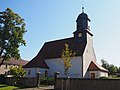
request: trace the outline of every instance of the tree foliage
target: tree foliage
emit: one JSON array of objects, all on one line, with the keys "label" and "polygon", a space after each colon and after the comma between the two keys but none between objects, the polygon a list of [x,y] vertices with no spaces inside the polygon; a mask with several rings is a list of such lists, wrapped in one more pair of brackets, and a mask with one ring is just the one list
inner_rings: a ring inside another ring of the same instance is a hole
[{"label": "tree foliage", "polygon": [[12,57],[17,59],[21,58],[20,57],[19,49],[18,49],[22,44],[22,46],[24,45],[25,47],[26,43],[24,39],[23,40],[23,35],[24,35],[26,31],[25,26],[24,19],[22,19],[19,15],[15,13],[9,8],[8,7],[5,11],[1,12],[0,13],[0,58],[2,58],[2,61],[0,65],[1,66],[5,59],[6,60],[7,60]]},{"label": "tree foliage", "polygon": [[9,73],[15,77],[23,77],[26,73],[26,71],[21,67],[23,66],[19,66],[17,67],[10,67]]},{"label": "tree foliage", "polygon": [[108,70],[109,68],[109,63],[103,59],[101,59],[102,67],[103,67]]},{"label": "tree foliage", "polygon": [[64,74],[67,75],[68,73],[69,68],[70,69],[72,65],[71,62],[71,58],[75,56],[76,53],[69,49],[69,45],[67,44],[65,44],[65,48],[62,52],[62,58],[64,62]]},{"label": "tree foliage", "polygon": [[108,69],[109,73],[109,75],[115,75],[116,74],[118,69],[117,66],[116,66],[112,64],[110,64]]},{"label": "tree foliage", "polygon": [[102,66],[103,67],[109,71],[109,75],[116,75],[116,74],[118,71],[118,67],[112,64],[110,64],[106,61],[103,59],[101,60]]},{"label": "tree foliage", "polygon": [[120,67],[118,67],[117,71],[120,75]]}]

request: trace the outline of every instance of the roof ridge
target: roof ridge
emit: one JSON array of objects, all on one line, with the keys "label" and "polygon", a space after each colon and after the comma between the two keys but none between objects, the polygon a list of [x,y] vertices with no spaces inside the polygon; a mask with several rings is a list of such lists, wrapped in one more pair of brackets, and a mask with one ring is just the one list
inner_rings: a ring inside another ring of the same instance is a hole
[{"label": "roof ridge", "polygon": [[91,61],[91,63],[92,63],[99,69],[104,71],[108,71],[108,70],[104,68],[96,62],[95,61]]},{"label": "roof ridge", "polygon": [[51,43],[59,41],[61,41],[69,39],[73,39],[75,37],[71,37],[62,39],[54,40],[53,40],[45,42],[46,43]]}]

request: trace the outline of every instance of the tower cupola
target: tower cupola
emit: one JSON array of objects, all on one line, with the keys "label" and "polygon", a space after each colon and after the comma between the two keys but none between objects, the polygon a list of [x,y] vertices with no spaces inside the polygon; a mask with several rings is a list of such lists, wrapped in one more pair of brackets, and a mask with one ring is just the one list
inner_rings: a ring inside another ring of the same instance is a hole
[{"label": "tower cupola", "polygon": [[77,30],[85,29],[83,30],[88,29],[90,30],[89,26],[89,22],[92,21],[87,17],[89,16],[85,13],[84,12],[84,8],[82,6],[82,13],[80,14],[79,15],[76,21],[77,25]]},{"label": "tower cupola", "polygon": [[85,43],[86,43],[86,40],[87,36],[86,38],[87,33],[91,34],[92,35],[90,31],[90,29],[89,22],[92,20],[89,19],[87,14],[85,13],[84,12],[84,7],[82,7],[82,13],[78,15],[76,22],[76,31],[72,34],[74,34],[75,41],[78,43],[82,43],[80,42]]}]

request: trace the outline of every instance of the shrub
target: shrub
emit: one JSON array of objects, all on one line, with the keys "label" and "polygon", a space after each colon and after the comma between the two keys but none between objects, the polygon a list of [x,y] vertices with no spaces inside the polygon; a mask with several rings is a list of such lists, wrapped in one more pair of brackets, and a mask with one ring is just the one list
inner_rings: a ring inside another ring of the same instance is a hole
[{"label": "shrub", "polygon": [[4,74],[0,74],[0,78],[4,78],[6,76]]},{"label": "shrub", "polygon": [[120,77],[120,74],[117,74],[117,77]]},{"label": "shrub", "polygon": [[5,83],[5,75],[4,74],[0,74],[0,83]]},{"label": "shrub", "polygon": [[21,77],[25,76],[26,72],[22,67],[23,66],[20,66],[16,67],[10,67],[10,70],[9,71],[11,75],[14,75],[14,77]]},{"label": "shrub", "polygon": [[101,77],[98,79],[110,79],[107,77]]},{"label": "shrub", "polygon": [[41,84],[44,85],[54,85],[54,79],[52,78],[42,78],[41,80]]}]

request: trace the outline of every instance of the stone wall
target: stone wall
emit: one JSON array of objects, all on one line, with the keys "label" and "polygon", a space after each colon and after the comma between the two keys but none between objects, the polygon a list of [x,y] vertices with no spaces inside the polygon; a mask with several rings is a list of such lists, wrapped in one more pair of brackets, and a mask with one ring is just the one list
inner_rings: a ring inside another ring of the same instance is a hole
[{"label": "stone wall", "polygon": [[120,79],[83,79],[69,78],[70,79],[62,78],[58,78],[56,79],[55,90],[120,90]]},{"label": "stone wall", "polygon": [[37,78],[33,77],[34,78],[26,78],[28,77],[20,78],[16,78],[10,77],[6,77],[5,79],[5,83],[11,85],[21,85],[30,87],[34,87],[37,86]]},{"label": "stone wall", "polygon": [[0,83],[3,83],[1,84],[5,83],[5,78],[0,76]]}]

